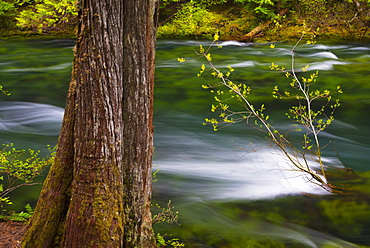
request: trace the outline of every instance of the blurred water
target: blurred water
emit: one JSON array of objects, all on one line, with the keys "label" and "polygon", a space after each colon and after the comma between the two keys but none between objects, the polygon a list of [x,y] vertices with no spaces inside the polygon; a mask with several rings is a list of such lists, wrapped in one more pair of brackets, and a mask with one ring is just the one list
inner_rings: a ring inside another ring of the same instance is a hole
[{"label": "blurred water", "polygon": [[64,113],[64,109],[62,108],[46,104],[42,104],[26,102],[0,102],[0,130],[3,131],[18,133],[16,132],[43,135],[48,135],[53,136],[58,135],[61,127],[61,121]]},{"label": "blurred water", "polygon": [[[158,182],[154,183],[154,199],[160,202],[170,198],[184,215],[183,228],[191,229],[200,225],[207,234],[196,242],[200,244],[215,232],[224,238],[231,237],[238,239],[246,237],[262,240],[272,238],[286,244],[290,242],[297,245],[291,247],[346,247],[357,247],[346,241],[370,245],[370,231],[363,227],[370,223],[370,209],[365,209],[366,216],[361,211],[360,226],[340,215],[335,218],[352,230],[359,229],[355,234],[344,231],[334,223],[326,225],[331,215],[321,218],[325,213],[318,200],[304,198],[305,203],[298,204],[303,194],[313,194],[331,198],[326,191],[309,181],[305,176],[294,170],[282,155],[271,147],[259,149],[269,145],[263,135],[245,125],[234,125],[214,133],[211,127],[201,125],[203,120],[211,114],[209,110],[213,97],[200,88],[201,84],[211,83],[208,79],[195,77],[202,63],[194,52],[200,43],[196,41],[160,40],[157,46],[155,116],[155,150],[154,159],[155,169],[159,168]],[[0,108],[0,141],[25,148],[46,149],[46,145],[55,145],[60,128],[66,92],[70,75],[73,40],[16,42],[0,41],[0,83],[13,94],[9,97],[1,97]],[[329,129],[321,135],[322,140],[330,145],[324,150],[324,159],[329,165],[339,167],[348,166],[359,172],[369,172],[368,162],[370,151],[369,130],[370,118],[367,114],[370,104],[369,98],[370,88],[368,68],[370,64],[370,44],[350,43],[346,44],[320,44],[313,46],[304,45],[295,50],[296,68],[301,68],[310,63],[310,70],[320,70],[320,83],[322,87],[335,88],[338,83],[344,89],[342,109],[338,110],[337,119]],[[224,47],[212,51],[215,64],[220,67],[231,65],[236,68],[235,78],[251,86],[256,95],[256,101],[266,101],[266,106],[274,125],[286,132],[293,128],[280,109],[286,105],[266,100],[275,84],[287,84],[283,76],[269,70],[268,66],[273,62],[290,69],[291,44],[278,43],[274,49],[269,48],[269,44],[258,44],[228,41],[219,43]],[[264,216],[253,217],[248,206],[253,202],[271,206]],[[180,233],[190,240],[200,232],[187,236],[188,231],[180,228]],[[213,228],[226,224],[232,234]],[[292,199],[286,207],[279,206],[280,199]],[[35,194],[27,196],[28,192],[22,192],[25,202],[29,202]],[[290,212],[302,211],[300,222]],[[250,217],[228,217],[229,210],[233,215],[241,213]],[[364,193],[353,201],[359,202],[368,198]],[[189,61],[181,64],[176,61],[177,57],[184,57]],[[280,215],[285,217],[283,222],[276,222],[275,217]],[[321,220],[311,224],[308,215]],[[244,202],[242,206],[230,207],[240,201]],[[279,209],[279,215],[272,209]],[[211,45],[202,41],[203,46]],[[253,153],[247,149],[257,149]],[[214,207],[219,203],[221,207]]]}]

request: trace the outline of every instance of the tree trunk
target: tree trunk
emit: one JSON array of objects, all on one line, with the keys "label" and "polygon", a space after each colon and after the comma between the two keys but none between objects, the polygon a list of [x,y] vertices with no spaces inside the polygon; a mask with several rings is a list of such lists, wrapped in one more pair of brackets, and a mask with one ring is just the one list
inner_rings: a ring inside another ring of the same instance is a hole
[{"label": "tree trunk", "polygon": [[[156,9],[151,1],[142,1],[127,1],[124,10],[125,25],[124,26],[124,47],[123,60],[125,69],[124,74],[123,104],[124,108],[123,121],[124,144],[123,157],[124,189],[125,228],[124,233],[124,247],[152,247],[153,242],[152,223],[150,208],[152,185],[151,177],[152,173],[153,131],[152,119],[153,115],[154,73],[155,43],[155,29],[152,24],[153,16],[157,19]],[[147,9],[148,13],[142,13],[142,9]]]},{"label": "tree trunk", "polygon": [[150,203],[151,195],[151,160],[153,147],[152,143],[153,135],[152,120],[155,46],[156,0],[129,1],[111,0],[98,1],[90,0],[81,0],[79,4],[79,24],[72,77],[68,94],[65,113],[55,161],[46,180],[29,227],[22,241],[22,248],[48,248],[63,247],[67,248],[102,247],[156,247],[151,225]]}]

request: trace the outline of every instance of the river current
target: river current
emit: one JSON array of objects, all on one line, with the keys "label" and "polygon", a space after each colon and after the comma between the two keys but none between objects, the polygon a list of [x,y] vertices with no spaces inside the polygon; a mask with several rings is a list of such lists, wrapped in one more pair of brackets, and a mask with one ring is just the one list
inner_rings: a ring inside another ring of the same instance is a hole
[{"label": "river current", "polygon": [[[370,43],[354,43],[301,45],[294,51],[295,69],[298,73],[306,64],[310,65],[309,72],[319,71],[318,85],[323,88],[335,89],[340,84],[344,93],[338,96],[342,104],[335,114],[336,120],[320,137],[327,146],[323,151],[325,162],[329,165],[344,169],[349,166],[357,175],[343,179],[348,187],[356,189],[356,193],[345,195],[332,195],[318,186],[309,182],[305,176],[293,170],[283,155],[270,148],[249,152],[250,144],[255,148],[266,147],[268,143],[263,135],[247,125],[236,124],[214,132],[211,127],[202,125],[204,119],[211,116],[210,107],[213,102],[213,95],[201,88],[202,84],[213,83],[211,78],[196,76],[203,62],[196,53],[200,44],[207,48],[211,43],[203,41],[159,40],[157,44],[155,106],[154,114],[155,137],[154,170],[159,169],[153,188],[154,201],[164,206],[169,199],[180,213],[180,226],[158,224],[157,231],[171,233],[192,247],[360,247],[355,244],[370,246],[369,158],[370,150],[369,130],[370,84]],[[0,84],[12,93],[10,97],[2,96],[0,100],[0,142],[5,143],[14,143],[16,147],[39,149],[45,153],[47,145],[55,145],[63,116],[63,108],[71,71],[73,40],[0,41]],[[235,69],[233,80],[248,84],[253,89],[251,99],[257,103],[265,103],[267,112],[271,117],[274,126],[287,131],[293,128],[291,122],[285,117],[286,103],[272,100],[271,93],[273,85],[289,85],[283,73],[269,70],[269,66],[272,62],[291,69],[291,49],[295,44],[276,43],[274,48],[270,48],[270,44],[260,44],[227,41],[218,43],[223,48],[211,47],[212,60],[218,68],[225,68],[230,65]],[[13,201],[20,199],[13,208],[19,209],[30,202],[34,205],[40,188],[36,186],[13,192]],[[188,61],[180,64],[176,58],[184,58]]]}]

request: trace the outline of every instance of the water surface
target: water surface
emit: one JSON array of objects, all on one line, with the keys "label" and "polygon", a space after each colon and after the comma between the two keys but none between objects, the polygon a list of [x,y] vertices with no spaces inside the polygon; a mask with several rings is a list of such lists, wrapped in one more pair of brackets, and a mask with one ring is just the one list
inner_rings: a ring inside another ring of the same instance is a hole
[{"label": "water surface", "polygon": [[[210,78],[197,78],[196,74],[204,61],[197,59],[198,45],[209,46],[209,42],[174,40],[158,40],[157,47],[155,108],[155,145],[154,164],[159,170],[154,187],[154,201],[164,205],[170,199],[180,213],[180,226],[158,224],[155,230],[175,234],[191,247],[359,247],[354,244],[370,245],[369,167],[368,162],[370,152],[369,129],[370,85],[369,81],[370,43],[323,44],[299,46],[295,52],[295,67],[297,71],[309,63],[311,72],[319,70],[319,87],[335,89],[340,84],[345,93],[341,95],[342,105],[338,110],[333,124],[320,138],[330,145],[323,150],[325,160],[329,165],[341,168],[349,167],[356,171],[357,176],[350,175],[343,178],[348,186],[360,190],[355,194],[334,196],[308,181],[306,177],[292,170],[288,162],[278,151],[271,149],[261,149],[255,152],[248,152],[250,142],[257,148],[268,145],[265,137],[247,125],[234,125],[214,133],[211,127],[202,125],[204,118],[212,116],[209,110],[213,95],[201,88],[201,84],[213,83]],[[3,96],[0,101],[0,142],[13,143],[19,147],[46,150],[46,145],[55,145],[60,127],[71,68],[73,40],[42,40],[38,41],[0,41],[0,83],[13,94],[9,97]],[[264,102],[275,126],[288,131],[293,125],[283,116],[287,103],[273,101],[270,95],[272,87],[277,84],[284,86],[289,83],[280,72],[270,71],[268,66],[273,62],[291,69],[291,48],[294,44],[278,43],[275,49],[268,48],[270,44],[258,44],[227,41],[220,43],[222,49],[212,48],[213,62],[222,69],[230,65],[236,69],[232,79],[249,84],[253,90],[252,100],[258,103]],[[30,202],[35,203],[39,188],[35,187],[13,193],[16,209]],[[189,61],[185,63],[177,62],[177,57],[184,57]]]}]

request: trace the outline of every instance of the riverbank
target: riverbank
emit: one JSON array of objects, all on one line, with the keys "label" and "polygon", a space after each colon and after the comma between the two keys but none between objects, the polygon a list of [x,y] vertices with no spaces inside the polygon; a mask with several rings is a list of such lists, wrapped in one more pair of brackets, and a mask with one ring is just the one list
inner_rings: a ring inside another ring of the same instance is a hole
[{"label": "riverbank", "polygon": [[[314,39],[318,42],[325,41],[370,41],[370,22],[367,18],[370,14],[370,7],[363,3],[356,5],[352,2],[343,1],[335,4],[324,3],[308,0],[297,4],[268,6],[259,10],[256,5],[235,1],[221,1],[222,3],[204,3],[200,1],[169,1],[160,8],[158,34],[158,38],[185,39],[213,39],[214,34],[218,33],[221,40],[231,40],[253,42],[258,43],[296,41],[304,32],[306,38]],[[76,28],[76,14],[70,16],[67,22],[53,22],[53,26],[49,26],[42,23],[47,17],[42,20],[32,22],[21,26],[16,19],[23,9],[33,9],[32,5],[21,8],[11,15],[7,16],[0,16],[0,39],[56,39],[75,38]],[[42,28],[38,28],[41,24]]]},{"label": "riverbank", "polygon": [[[336,27],[323,28],[320,32],[310,32],[306,33],[306,38],[310,40],[312,36],[318,42],[370,42],[370,37],[367,33],[365,36],[361,35],[354,35],[351,33],[344,32],[342,28]],[[302,27],[298,25],[292,25],[279,30],[274,28],[264,30],[264,32],[259,33],[251,42],[257,43],[278,42],[297,41],[302,35]],[[51,31],[47,33],[39,33],[30,31],[10,30],[3,30],[0,36],[0,39],[16,39],[20,40],[35,39],[76,39],[75,31]],[[213,35],[209,34],[199,36],[195,35],[178,36],[174,35],[158,35],[158,38],[163,39],[187,39],[191,40],[198,39],[212,40]],[[219,40],[224,41],[230,40],[241,41],[247,41],[244,35],[235,35],[223,32]]]},{"label": "riverbank", "polygon": [[370,41],[369,31],[370,23],[368,16],[370,16],[370,6],[361,1],[329,1],[311,0],[291,2],[287,1],[272,1],[273,5],[263,4],[255,4],[262,1],[241,1],[226,1],[222,4],[211,4],[207,6],[190,2],[179,5],[175,8],[173,3],[160,14],[160,26],[157,33],[159,38],[189,38],[211,39],[215,33],[219,34],[220,40],[232,40],[253,42],[258,43],[296,41],[304,32],[307,37],[319,41]]},{"label": "riverbank", "polygon": [[37,39],[75,39],[76,37],[75,30],[63,31],[53,31],[46,33],[41,33],[30,31],[23,31],[14,29],[10,29],[8,30],[2,30],[0,35],[0,39],[16,39],[20,40]]}]

